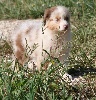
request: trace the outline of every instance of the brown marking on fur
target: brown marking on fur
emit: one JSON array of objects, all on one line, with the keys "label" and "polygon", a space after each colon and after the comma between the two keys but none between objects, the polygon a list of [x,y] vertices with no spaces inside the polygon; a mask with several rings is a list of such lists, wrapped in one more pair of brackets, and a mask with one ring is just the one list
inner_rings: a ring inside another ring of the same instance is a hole
[{"label": "brown marking on fur", "polygon": [[56,17],[57,22],[60,21],[61,18],[58,14]]},{"label": "brown marking on fur", "polygon": [[18,59],[19,63],[23,65],[24,63],[25,58],[24,55],[24,48],[22,44],[21,35],[22,34],[19,34],[16,40],[16,45],[18,48],[15,54],[16,58]]},{"label": "brown marking on fur", "polygon": [[51,7],[53,8],[49,8],[45,10],[44,17],[44,21],[43,19],[44,22],[44,26],[46,23],[46,19],[47,21],[50,17],[51,13],[57,9],[57,7]]},{"label": "brown marking on fur", "polygon": [[30,33],[30,32],[33,27],[29,27],[29,29],[28,27],[25,33],[27,34]]},{"label": "brown marking on fur", "polygon": [[50,30],[57,31],[59,30],[59,22],[55,23],[51,21],[50,20],[47,24],[47,26]]}]

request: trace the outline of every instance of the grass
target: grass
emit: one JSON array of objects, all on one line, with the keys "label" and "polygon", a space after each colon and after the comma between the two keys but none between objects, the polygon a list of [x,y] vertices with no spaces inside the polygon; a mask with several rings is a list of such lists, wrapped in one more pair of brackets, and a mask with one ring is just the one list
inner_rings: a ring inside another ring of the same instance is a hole
[{"label": "grass", "polygon": [[[40,0],[38,3],[38,0],[3,0],[1,1],[0,2],[0,20],[9,19],[23,19],[34,18],[38,18],[43,16],[44,9],[53,6],[58,5],[62,5],[66,6],[70,9],[71,13],[71,21],[73,38],[72,43],[72,49],[70,53],[69,62],[67,68],[63,68],[61,64],[55,59],[50,59],[50,62],[52,62],[52,64],[50,68],[46,71],[41,71],[40,73],[37,71],[33,73],[28,70],[28,69],[20,67],[19,71],[15,72],[11,70],[10,70],[9,66],[11,65],[11,61],[9,61],[9,57],[7,61],[6,54],[11,54],[9,45],[8,45],[5,41],[3,45],[0,45],[0,55],[2,59],[1,58],[0,69],[0,100],[96,100],[96,67],[95,63],[96,59],[96,0],[64,0],[66,1],[60,0]],[[86,83],[82,84],[79,83],[73,86],[69,85],[69,83],[64,82],[57,69],[63,69],[62,73],[63,75],[66,71],[73,76],[82,76],[86,81]],[[22,66],[17,63],[16,64],[18,66]]]}]

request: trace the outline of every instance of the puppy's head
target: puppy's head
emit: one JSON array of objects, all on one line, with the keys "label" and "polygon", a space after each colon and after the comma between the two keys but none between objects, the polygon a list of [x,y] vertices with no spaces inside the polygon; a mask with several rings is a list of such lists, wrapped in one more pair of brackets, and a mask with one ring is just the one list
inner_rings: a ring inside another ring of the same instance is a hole
[{"label": "puppy's head", "polygon": [[57,31],[66,31],[70,29],[70,15],[69,11],[66,7],[60,6],[56,6],[58,7],[54,7],[46,9],[44,15],[44,23],[48,29],[49,28],[50,30]]}]

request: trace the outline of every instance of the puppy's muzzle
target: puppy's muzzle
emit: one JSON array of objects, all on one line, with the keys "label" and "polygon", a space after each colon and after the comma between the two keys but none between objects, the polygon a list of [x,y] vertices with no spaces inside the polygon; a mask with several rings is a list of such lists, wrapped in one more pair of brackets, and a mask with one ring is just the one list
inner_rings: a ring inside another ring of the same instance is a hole
[{"label": "puppy's muzzle", "polygon": [[63,31],[67,31],[69,26],[67,25],[63,25],[61,30],[59,25],[59,28],[62,32]]}]

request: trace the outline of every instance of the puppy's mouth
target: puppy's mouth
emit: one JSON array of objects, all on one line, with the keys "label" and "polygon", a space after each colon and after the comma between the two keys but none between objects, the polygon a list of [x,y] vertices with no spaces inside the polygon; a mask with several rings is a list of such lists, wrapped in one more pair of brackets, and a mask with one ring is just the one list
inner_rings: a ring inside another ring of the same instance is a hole
[{"label": "puppy's mouth", "polygon": [[67,29],[65,30],[60,31],[60,33],[64,34],[67,33],[68,30]]},{"label": "puppy's mouth", "polygon": [[60,30],[58,31],[61,32],[66,33],[69,29],[70,28],[66,29]]}]

